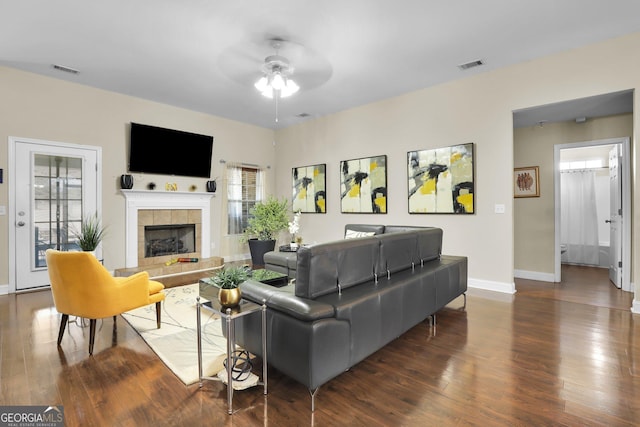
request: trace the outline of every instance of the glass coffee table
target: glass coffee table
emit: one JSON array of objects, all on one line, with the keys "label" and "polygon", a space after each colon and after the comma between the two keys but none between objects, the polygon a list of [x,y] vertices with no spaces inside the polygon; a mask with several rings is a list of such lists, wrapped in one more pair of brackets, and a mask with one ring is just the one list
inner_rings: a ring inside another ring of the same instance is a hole
[{"label": "glass coffee table", "polygon": [[282,287],[288,285],[288,276],[285,274],[265,269],[256,269],[248,272],[249,276],[254,280],[276,287]]}]

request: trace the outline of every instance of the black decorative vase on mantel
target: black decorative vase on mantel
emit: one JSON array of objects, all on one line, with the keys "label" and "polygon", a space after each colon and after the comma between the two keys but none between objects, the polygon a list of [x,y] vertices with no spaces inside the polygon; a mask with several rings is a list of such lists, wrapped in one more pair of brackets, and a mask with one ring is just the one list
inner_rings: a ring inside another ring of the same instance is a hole
[{"label": "black decorative vase on mantel", "polygon": [[253,269],[264,268],[264,255],[266,252],[273,251],[275,247],[276,240],[260,240],[253,238],[248,240],[251,256]]},{"label": "black decorative vase on mantel", "polygon": [[133,176],[129,174],[122,174],[120,178],[120,185],[122,189],[132,189],[133,187]]}]

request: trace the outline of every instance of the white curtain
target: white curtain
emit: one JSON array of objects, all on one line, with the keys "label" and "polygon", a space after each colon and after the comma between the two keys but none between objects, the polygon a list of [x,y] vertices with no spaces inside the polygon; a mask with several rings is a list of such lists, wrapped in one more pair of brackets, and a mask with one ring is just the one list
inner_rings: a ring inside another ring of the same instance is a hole
[{"label": "white curtain", "polygon": [[561,171],[561,243],[566,245],[566,261],[573,264],[599,265],[599,250],[595,182],[595,170],[580,170],[578,171]]},{"label": "white curtain", "polygon": [[243,214],[248,208],[251,199],[263,200],[265,192],[264,183],[264,171],[255,165],[250,167],[255,169],[255,189],[248,188],[247,183],[242,180],[247,181],[247,172],[244,164],[235,162],[225,162],[225,167],[221,192],[222,199],[221,214],[222,245],[221,252],[228,260],[236,260],[248,258],[248,246],[242,235],[244,229]]}]

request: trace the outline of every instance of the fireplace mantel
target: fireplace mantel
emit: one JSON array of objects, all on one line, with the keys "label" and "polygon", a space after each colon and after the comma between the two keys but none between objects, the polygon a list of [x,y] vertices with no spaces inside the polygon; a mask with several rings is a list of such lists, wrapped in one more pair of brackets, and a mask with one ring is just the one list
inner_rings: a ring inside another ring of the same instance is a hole
[{"label": "fireplace mantel", "polygon": [[200,209],[202,220],[200,238],[201,258],[210,258],[210,242],[211,238],[210,215],[210,201],[214,194],[201,192],[156,191],[144,190],[120,190],[125,198],[125,262],[126,268],[138,267],[138,246],[139,242],[138,229],[138,211],[142,209]]}]

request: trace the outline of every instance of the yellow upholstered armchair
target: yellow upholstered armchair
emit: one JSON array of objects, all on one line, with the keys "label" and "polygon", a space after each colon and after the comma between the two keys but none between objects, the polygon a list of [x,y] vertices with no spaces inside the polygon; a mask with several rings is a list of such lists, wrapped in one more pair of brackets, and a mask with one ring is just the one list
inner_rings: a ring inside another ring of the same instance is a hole
[{"label": "yellow upholstered armchair", "polygon": [[62,316],[57,344],[60,345],[68,319],[69,315],[81,317],[90,319],[90,331],[89,354],[93,354],[93,349],[95,337],[96,319],[104,318],[113,316],[114,322],[116,315],[136,308],[154,303],[156,304],[156,312],[157,328],[161,326],[161,301],[165,299],[164,285],[156,281],[150,280],[147,272],[140,272],[128,277],[113,277],[97,259],[90,252],[65,252],[49,249],[46,252],[46,257],[53,298],[56,309]]}]

